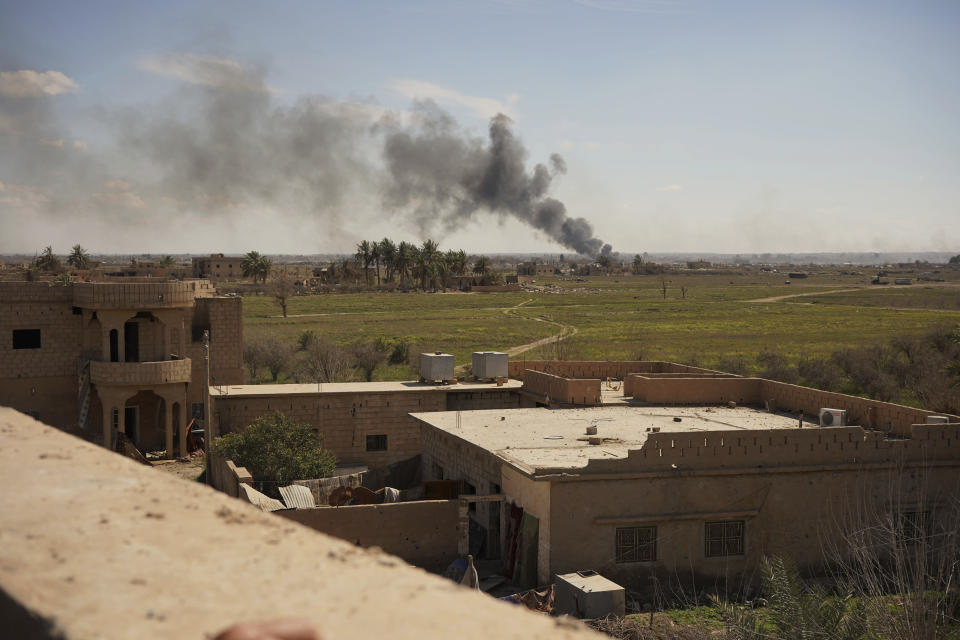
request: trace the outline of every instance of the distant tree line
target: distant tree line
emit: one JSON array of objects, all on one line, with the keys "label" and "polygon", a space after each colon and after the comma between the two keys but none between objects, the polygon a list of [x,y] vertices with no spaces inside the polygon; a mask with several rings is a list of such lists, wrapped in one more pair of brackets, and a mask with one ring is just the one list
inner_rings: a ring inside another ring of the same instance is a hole
[{"label": "distant tree line", "polygon": [[[899,336],[881,344],[858,347],[847,347],[836,350],[830,356],[801,358],[795,361],[774,350],[762,350],[757,357],[755,374],[765,378],[837,392],[863,396],[882,401],[918,406],[934,411],[955,414],[960,413],[960,327],[939,326],[921,336]],[[742,357],[728,357],[718,361],[717,369],[742,374],[752,373]]]},{"label": "distant tree line", "polygon": [[480,277],[483,284],[497,284],[501,274],[491,271],[489,260],[483,256],[477,257],[471,266],[468,256],[462,249],[442,251],[434,240],[427,239],[419,246],[403,241],[396,243],[388,238],[378,241],[362,240],[356,247],[355,259],[363,267],[363,276],[369,286],[373,285],[374,277],[378,288],[385,282],[405,286],[418,285],[421,290],[451,287],[453,277],[473,274]]},{"label": "distant tree line", "polygon": [[287,340],[274,336],[255,338],[244,342],[243,357],[250,383],[288,381],[303,383],[322,383],[355,380],[372,381],[376,370],[383,365],[413,365],[412,356],[415,347],[405,338],[380,338],[359,341],[346,345],[341,345],[311,330],[302,330],[295,340]]}]

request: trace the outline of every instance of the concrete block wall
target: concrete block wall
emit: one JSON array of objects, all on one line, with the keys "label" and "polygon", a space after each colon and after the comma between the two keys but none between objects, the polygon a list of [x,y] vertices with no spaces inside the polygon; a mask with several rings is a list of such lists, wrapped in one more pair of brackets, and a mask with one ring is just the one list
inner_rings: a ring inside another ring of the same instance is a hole
[{"label": "concrete block wall", "polygon": [[655,404],[688,404],[736,402],[742,404],[758,404],[761,400],[761,380],[756,378],[697,378],[655,377],[642,374],[631,374],[626,376],[624,383],[624,395],[632,397],[640,401]]},{"label": "concrete block wall", "polygon": [[[757,378],[693,378],[653,377],[640,374],[627,375],[624,385],[624,394],[652,404],[692,404],[736,402],[740,404],[762,405],[769,401],[780,411],[802,412],[807,416],[818,416],[820,408],[831,408],[848,410],[847,422],[890,432],[909,437],[911,425],[923,423],[926,417],[935,413],[930,411]],[[959,421],[960,417],[951,416]]]},{"label": "concrete block wall", "polygon": [[410,564],[434,571],[441,571],[458,557],[458,500],[430,500],[376,505],[363,505],[336,507],[320,507],[313,509],[288,509],[275,512],[277,515],[365,548],[377,547],[404,560]]},{"label": "concrete block wall", "polygon": [[253,479],[252,474],[244,467],[238,467],[233,461],[217,455],[211,455],[208,468],[211,474],[211,486],[233,497],[239,497],[240,493],[239,484],[245,484],[252,485]]},{"label": "concrete block wall", "polygon": [[509,377],[521,379],[526,369],[544,372],[568,378],[607,379],[605,378],[623,379],[628,373],[720,373],[705,369],[672,363],[656,361],[586,361],[524,360],[511,360],[508,364]]},{"label": "concrete block wall", "polygon": [[[509,408],[518,406],[518,395],[516,391],[491,386],[488,391],[465,392],[436,389],[349,393],[323,392],[299,394],[279,393],[275,395],[226,395],[213,397],[214,420],[221,433],[240,430],[257,418],[279,411],[294,420],[311,425],[322,439],[324,446],[334,452],[342,463],[361,463],[373,468],[386,466],[418,455],[421,451],[421,434],[419,422],[408,415],[412,413],[449,410],[449,402],[463,410]],[[387,451],[366,451],[366,435],[387,435]],[[448,400],[448,393],[456,396]]]},{"label": "concrete block wall", "polygon": [[[407,415],[412,412],[445,410],[446,406],[444,394],[435,392],[414,392],[404,391],[377,393],[321,393],[306,395],[279,394],[275,396],[221,396],[212,399],[215,416],[215,422],[219,421],[219,434],[241,430],[257,418],[279,411],[291,419],[311,425],[318,433],[325,447],[331,450],[342,463],[359,463],[374,467],[385,466],[417,455],[420,451],[419,423]],[[387,435],[387,451],[366,451],[366,435]]]},{"label": "concrete block wall", "polygon": [[937,461],[955,461],[960,459],[960,423],[948,425],[915,425],[910,428],[913,439],[890,439],[881,431],[866,431],[861,427],[823,427],[746,431],[741,430],[698,432],[669,432],[651,433],[642,447],[628,452],[627,458],[615,460],[590,460],[582,475],[611,473],[667,471],[671,473],[721,469],[780,470],[801,467],[830,467],[872,464],[925,464]]},{"label": "concrete block wall", "polygon": [[525,370],[523,374],[524,390],[548,398],[552,402],[583,405],[592,404],[599,404],[601,400],[601,379],[571,379],[548,373],[532,370]]},{"label": "concrete block wall", "polygon": [[[78,406],[77,397],[83,326],[82,316],[73,313],[71,288],[67,286],[54,286],[48,283],[0,282],[0,405],[10,406],[24,412],[31,412],[43,421],[61,428],[71,428],[76,425]],[[41,349],[13,349],[13,331],[19,329],[41,329]]]}]

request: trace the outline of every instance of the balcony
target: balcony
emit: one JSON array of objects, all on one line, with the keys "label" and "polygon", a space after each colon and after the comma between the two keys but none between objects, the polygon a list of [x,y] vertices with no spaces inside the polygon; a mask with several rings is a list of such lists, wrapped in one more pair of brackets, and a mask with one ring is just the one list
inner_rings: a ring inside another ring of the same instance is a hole
[{"label": "balcony", "polygon": [[90,362],[90,380],[94,384],[121,386],[150,386],[163,384],[191,382],[192,361],[188,358],[177,360],[146,362],[102,362],[94,361]]},{"label": "balcony", "polygon": [[199,280],[183,282],[132,282],[128,283],[106,282],[76,283],[73,288],[74,306],[89,309],[152,309],[192,307],[195,298],[214,296],[214,291],[208,281]]}]

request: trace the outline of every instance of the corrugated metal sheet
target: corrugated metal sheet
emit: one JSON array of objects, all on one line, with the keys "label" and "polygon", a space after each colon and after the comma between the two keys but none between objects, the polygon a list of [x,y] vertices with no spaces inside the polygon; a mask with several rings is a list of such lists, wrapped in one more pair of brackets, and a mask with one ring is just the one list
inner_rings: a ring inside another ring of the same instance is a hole
[{"label": "corrugated metal sheet", "polygon": [[257,506],[264,511],[272,511],[285,508],[283,503],[278,500],[269,497],[246,484],[240,483],[240,498],[245,500]]},{"label": "corrugated metal sheet", "polygon": [[287,508],[316,508],[313,494],[309,488],[301,485],[289,485],[291,486],[279,487],[279,491]]}]

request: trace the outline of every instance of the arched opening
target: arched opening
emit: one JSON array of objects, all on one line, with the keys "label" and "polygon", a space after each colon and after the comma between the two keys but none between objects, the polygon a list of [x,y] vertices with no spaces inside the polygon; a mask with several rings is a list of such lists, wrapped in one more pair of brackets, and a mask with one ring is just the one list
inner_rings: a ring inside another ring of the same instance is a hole
[{"label": "arched opening", "polygon": [[123,411],[124,419],[122,430],[130,442],[143,453],[161,451],[165,449],[165,427],[163,419],[162,407],[163,403],[161,397],[151,391],[142,390],[127,400]]},{"label": "arched opening", "polygon": [[112,329],[109,334],[110,354],[110,362],[119,362],[119,347],[118,332],[116,329]]}]

